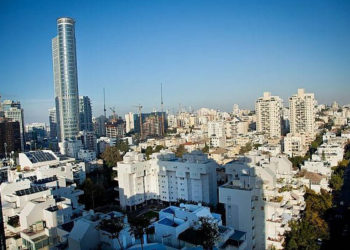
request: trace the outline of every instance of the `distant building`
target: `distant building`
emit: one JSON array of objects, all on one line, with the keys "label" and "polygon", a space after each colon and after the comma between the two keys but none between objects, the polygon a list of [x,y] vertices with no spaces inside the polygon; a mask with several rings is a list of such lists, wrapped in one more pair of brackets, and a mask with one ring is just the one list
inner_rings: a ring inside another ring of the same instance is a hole
[{"label": "distant building", "polygon": [[92,110],[90,98],[87,96],[80,96],[79,99],[79,108],[80,126],[80,130],[82,131],[84,130],[89,131],[93,131],[92,114]]},{"label": "distant building", "polygon": [[51,108],[53,109],[49,109],[49,121],[50,135],[50,139],[56,139],[57,137],[57,125],[56,112],[56,108]]},{"label": "distant building", "polygon": [[83,144],[85,150],[86,149],[92,151],[97,152],[97,139],[95,133],[92,131],[80,131],[79,136],[79,137]]},{"label": "distant building", "polygon": [[225,125],[223,122],[208,122],[208,137],[210,140],[210,147],[224,147],[226,146],[226,142]]},{"label": "distant building", "polygon": [[98,137],[102,137],[106,136],[106,124],[107,120],[105,116],[101,115],[101,116],[94,118],[94,123],[93,121],[94,127],[95,132],[97,136]]},{"label": "distant building", "polygon": [[128,133],[132,130],[134,129],[134,114],[130,112],[127,114],[125,114],[126,129],[126,133]]},{"label": "distant building", "polygon": [[4,113],[4,117],[13,120],[11,121],[15,121],[19,122],[20,127],[21,145],[21,150],[24,151],[25,143],[24,123],[24,117],[23,110],[21,107],[20,101],[19,103],[17,100],[17,102],[9,100],[4,100],[2,104],[1,105],[1,109],[2,109]]},{"label": "distant building", "polygon": [[[164,126],[164,131],[166,131],[168,126],[168,124],[166,112],[152,112],[150,113],[143,113],[141,114],[142,124],[142,130],[143,138],[151,137],[162,136],[162,126]],[[140,118],[139,114],[134,114],[134,129],[135,133],[139,133],[141,132],[140,127]],[[164,122],[163,120],[164,117]]]},{"label": "distant building", "polygon": [[6,153],[9,157],[9,155],[12,151],[17,152],[21,151],[21,140],[20,125],[18,121],[10,121],[5,119],[1,119],[3,120],[0,120],[0,157],[4,157]]},{"label": "distant building", "polygon": [[264,92],[264,96],[259,98],[256,102],[255,107],[257,118],[256,127],[258,132],[262,132],[268,137],[272,138],[281,136],[282,112],[283,106],[282,99],[277,96],[273,96],[268,92]]},{"label": "distant building", "polygon": [[107,122],[105,126],[106,126],[106,136],[110,138],[121,138],[125,136],[125,123],[122,119],[118,119],[117,121],[114,120],[110,122]]},{"label": "distant building", "polygon": [[315,100],[314,93],[305,93],[304,89],[298,89],[298,93],[289,98],[289,109],[290,113],[289,117],[290,123],[290,131],[293,135],[298,134],[304,134],[307,138],[308,141],[312,141],[315,135]]}]

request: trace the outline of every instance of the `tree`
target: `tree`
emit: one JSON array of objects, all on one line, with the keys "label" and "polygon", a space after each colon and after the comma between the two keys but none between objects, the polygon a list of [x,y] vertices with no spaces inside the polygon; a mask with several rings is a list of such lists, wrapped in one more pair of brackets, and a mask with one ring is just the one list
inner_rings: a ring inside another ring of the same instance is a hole
[{"label": "tree", "polygon": [[244,145],[246,146],[241,147],[239,151],[239,155],[240,153],[241,155],[246,153],[252,150],[253,147],[252,146],[251,142],[249,142]]},{"label": "tree", "polygon": [[123,248],[123,247],[119,239],[120,233],[125,227],[125,225],[122,217],[113,217],[110,219],[103,219],[99,224],[97,227],[99,229],[105,231],[109,233],[110,238],[115,239],[117,239],[119,245],[122,250]]},{"label": "tree", "polygon": [[95,205],[100,205],[102,202],[105,194],[105,190],[103,186],[96,184],[89,178],[87,178],[84,182],[81,187],[82,190],[83,188],[84,193],[80,198],[82,199],[82,203],[85,204],[86,208],[88,209],[92,208],[93,209],[97,206]]},{"label": "tree", "polygon": [[176,157],[180,158],[184,155],[183,154],[187,152],[183,144],[182,144],[177,148],[175,153]]},{"label": "tree", "polygon": [[149,159],[150,159],[150,156],[153,152],[153,148],[150,146],[148,146],[145,151],[146,158]]},{"label": "tree", "polygon": [[107,166],[109,167],[113,167],[117,166],[117,162],[120,161],[122,161],[122,156],[121,156],[118,148],[114,146],[110,147],[107,147],[105,151],[104,152],[103,151],[102,158]]},{"label": "tree", "polygon": [[148,227],[149,223],[149,222],[146,218],[140,217],[130,217],[129,219],[129,223],[131,227],[131,232],[134,234],[135,238],[140,238],[141,244],[141,249],[143,249],[143,236],[145,232],[147,232],[146,228]]},{"label": "tree", "polygon": [[219,231],[217,223],[213,222],[212,222],[211,218],[205,217],[200,217],[199,220],[200,228],[199,226],[198,232],[203,238],[202,245],[204,249],[212,249],[219,237]]},{"label": "tree", "polygon": [[203,153],[208,153],[209,151],[209,147],[206,142],[205,145],[202,150]]},{"label": "tree", "polygon": [[340,191],[343,185],[343,181],[344,183],[342,176],[338,174],[334,173],[333,173],[329,182],[329,186],[335,191]]},{"label": "tree", "polygon": [[120,152],[124,152],[122,153],[124,154],[129,151],[129,145],[127,140],[118,140],[116,144],[116,146]]}]

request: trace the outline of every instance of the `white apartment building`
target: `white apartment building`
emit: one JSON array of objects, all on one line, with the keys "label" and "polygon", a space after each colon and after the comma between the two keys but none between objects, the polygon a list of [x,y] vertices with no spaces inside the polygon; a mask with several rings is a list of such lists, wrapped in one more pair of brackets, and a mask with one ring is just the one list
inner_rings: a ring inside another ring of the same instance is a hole
[{"label": "white apartment building", "polygon": [[63,155],[70,156],[68,157],[78,158],[78,154],[79,150],[83,149],[83,145],[81,140],[64,140],[66,141],[59,142],[60,153]]},{"label": "white apartment building", "polygon": [[316,152],[321,159],[322,160],[328,162],[333,168],[333,166],[337,166],[339,161],[343,160],[344,150],[344,148],[340,145],[336,144],[332,144],[324,143],[322,145],[318,147],[317,152]]},{"label": "white apartment building", "polygon": [[160,151],[162,152],[152,154],[150,160],[145,160],[143,154],[135,152],[128,152],[124,157],[123,161],[118,163],[118,167],[112,168],[118,172],[117,182],[118,180],[119,201],[122,208],[132,208],[151,200],[158,200],[166,202],[174,202],[180,200],[185,200],[213,204],[217,204],[217,195],[216,172],[217,164],[200,151],[194,151],[189,154],[185,154],[182,158],[176,158],[174,153],[170,151]]},{"label": "white apartment building", "polygon": [[282,120],[282,116],[283,102],[281,98],[277,96],[271,96],[271,92],[264,92],[264,96],[259,98],[256,102],[255,107],[257,119],[256,125],[257,127],[257,131],[265,134],[271,138],[276,137],[280,137],[282,132],[281,128]]},{"label": "white apartment building", "polygon": [[[298,190],[293,190],[296,194],[292,194],[291,192],[279,193],[278,188],[288,183],[291,185],[293,176],[292,168],[292,164],[285,156],[274,157],[270,157],[261,154],[257,151],[225,165],[225,171],[228,177],[229,182],[219,187],[219,202],[225,204],[226,220],[226,225],[234,228],[238,230],[246,232],[247,245],[247,249],[267,249],[273,246],[278,249],[282,249],[283,239],[281,236],[288,227],[288,221],[297,216],[302,208],[300,198],[297,194]],[[287,202],[293,209],[289,210],[285,208]],[[279,183],[283,179],[283,184]]]},{"label": "white apartment building", "polygon": [[294,135],[299,134],[303,134],[307,137],[307,141],[310,142],[312,141],[315,135],[315,105],[316,101],[315,100],[314,93],[305,93],[304,89],[298,89],[298,93],[289,98],[289,102],[290,116],[289,115],[290,123],[290,132]]},{"label": "white apartment building", "polygon": [[178,207],[174,206],[170,206],[164,209],[159,212],[159,220],[151,225],[154,227],[154,236],[155,242],[160,242],[168,247],[178,249],[185,249],[197,246],[198,239],[192,236],[191,236],[198,226],[198,223],[201,217],[205,217],[209,219],[210,222],[218,227],[220,235],[215,243],[215,248],[224,249],[246,249],[245,232],[240,231],[230,227],[222,226],[221,214],[211,213],[209,207],[204,207],[199,203],[198,205],[190,204],[182,204]]},{"label": "white apartment building", "polygon": [[223,121],[220,121],[216,122],[208,122],[208,137],[210,140],[210,147],[225,147],[226,145],[226,144],[225,123]]},{"label": "white apartment building", "polygon": [[287,136],[284,137],[283,143],[284,149],[284,153],[291,157],[298,156],[304,156],[308,149],[306,143],[306,138],[304,134],[294,134],[288,133]]}]

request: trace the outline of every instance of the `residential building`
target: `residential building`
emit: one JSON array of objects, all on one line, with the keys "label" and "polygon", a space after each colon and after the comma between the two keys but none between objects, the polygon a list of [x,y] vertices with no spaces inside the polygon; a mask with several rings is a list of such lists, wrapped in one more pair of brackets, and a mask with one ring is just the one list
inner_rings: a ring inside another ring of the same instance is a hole
[{"label": "residential building", "polygon": [[154,241],[161,243],[171,248],[180,249],[195,247],[197,246],[200,239],[195,236],[199,221],[203,217],[208,219],[214,226],[218,228],[219,236],[215,243],[215,247],[222,249],[246,249],[247,244],[246,241],[246,236],[245,232],[239,231],[231,227],[222,226],[221,214],[211,213],[210,208],[203,206],[199,203],[198,205],[190,204],[180,204],[180,206],[170,206],[164,209],[159,212],[159,220],[151,225],[154,227]]},{"label": "residential building", "polygon": [[208,137],[210,140],[210,147],[225,147],[226,145],[226,139],[225,126],[224,122],[208,122]]},{"label": "residential building", "polygon": [[128,152],[124,157],[122,162],[118,163],[118,166],[114,168],[118,174],[115,180],[118,181],[119,203],[125,209],[133,209],[134,207],[143,205],[147,201],[154,200],[158,200],[166,202],[172,202],[180,200],[203,202],[210,204],[217,204],[217,195],[216,172],[217,164],[200,151],[194,151],[189,154],[185,154],[182,158],[176,158],[174,153],[170,151],[160,151],[162,152],[152,154],[150,160],[145,160],[143,154],[135,152]]},{"label": "residential building", "polygon": [[75,21],[71,18],[63,17],[57,19],[57,31],[58,33],[56,37],[52,39],[52,52],[54,77],[55,93],[56,115],[58,135],[59,142],[62,142],[67,139],[71,139],[78,135],[79,129],[79,103],[78,84],[77,65],[76,50],[75,27]]},{"label": "residential building", "polygon": [[132,112],[128,112],[130,113],[125,114],[126,129],[126,133],[128,133],[132,130],[134,129],[134,114]]},{"label": "residential building", "polygon": [[256,125],[257,131],[266,134],[266,136],[271,138],[276,137],[281,137],[281,132],[282,116],[283,102],[281,98],[277,96],[271,96],[271,93],[265,91],[263,97],[258,98],[256,102],[255,107],[257,119]]},{"label": "residential building", "polygon": [[283,143],[284,149],[284,153],[291,157],[298,156],[304,156],[306,153],[308,149],[306,142],[306,136],[303,134],[294,134],[288,133],[287,136],[284,137]]},{"label": "residential building", "polygon": [[303,134],[306,136],[307,142],[311,142],[315,136],[315,98],[313,93],[305,93],[304,89],[298,89],[298,93],[289,98],[289,109],[290,113],[289,117],[290,123],[290,132],[294,135],[299,134]]}]

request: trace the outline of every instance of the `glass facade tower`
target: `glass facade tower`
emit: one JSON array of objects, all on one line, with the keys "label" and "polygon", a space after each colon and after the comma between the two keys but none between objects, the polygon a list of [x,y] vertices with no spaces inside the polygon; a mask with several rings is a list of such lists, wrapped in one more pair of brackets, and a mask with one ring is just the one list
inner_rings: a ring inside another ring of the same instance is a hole
[{"label": "glass facade tower", "polygon": [[59,141],[63,141],[67,139],[74,138],[79,134],[79,100],[78,87],[77,66],[76,51],[75,28],[75,21],[71,18],[64,17],[57,19],[57,23],[58,35],[52,39],[53,71],[54,71],[55,98],[57,126],[57,133]]}]

